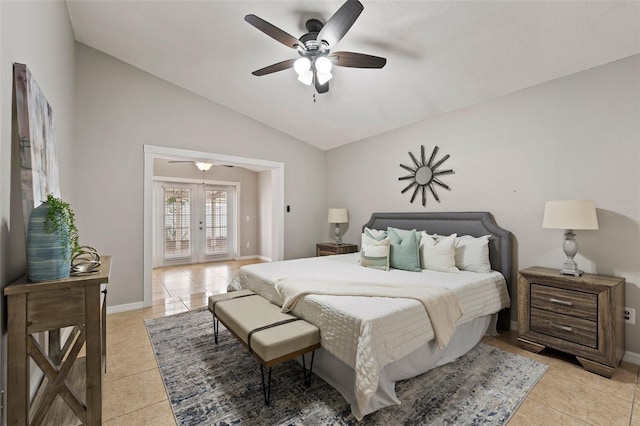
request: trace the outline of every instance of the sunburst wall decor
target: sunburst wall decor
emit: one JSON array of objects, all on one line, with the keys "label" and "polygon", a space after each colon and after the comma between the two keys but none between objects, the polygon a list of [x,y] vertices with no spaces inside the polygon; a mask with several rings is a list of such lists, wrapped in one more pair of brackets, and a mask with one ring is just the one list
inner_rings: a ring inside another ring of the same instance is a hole
[{"label": "sunburst wall decor", "polygon": [[422,205],[426,207],[427,189],[432,194],[436,201],[441,202],[435,189],[434,184],[446,189],[450,191],[450,187],[441,181],[438,176],[446,174],[451,174],[455,171],[451,169],[443,170],[437,170],[450,156],[446,155],[434,163],[435,158],[439,150],[438,146],[435,146],[428,161],[426,161],[425,152],[425,148],[421,144],[421,156],[420,161],[410,152],[408,153],[414,163],[413,167],[401,164],[399,166],[410,172],[410,175],[400,177],[399,180],[411,180],[411,183],[400,192],[404,194],[412,188],[415,188],[409,202],[413,203],[418,193],[421,192],[422,198]]}]

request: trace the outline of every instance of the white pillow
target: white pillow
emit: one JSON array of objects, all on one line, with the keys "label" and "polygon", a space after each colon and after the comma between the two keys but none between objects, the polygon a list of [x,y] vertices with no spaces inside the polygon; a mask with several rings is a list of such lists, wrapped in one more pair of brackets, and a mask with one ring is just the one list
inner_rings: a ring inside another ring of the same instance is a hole
[{"label": "white pillow", "polygon": [[459,269],[472,272],[487,273],[491,272],[491,267],[489,257],[489,235],[482,236],[477,238],[467,235],[456,238],[455,247],[455,259],[456,265]]},{"label": "white pillow", "polygon": [[362,242],[360,254],[360,264],[365,267],[388,271],[389,267],[390,241],[388,237],[381,240],[374,239],[363,233],[362,236]]},{"label": "white pillow", "polygon": [[440,237],[437,239],[423,231],[421,234],[421,239],[419,248],[421,267],[426,269],[444,272],[459,272],[459,270],[455,265],[455,242],[456,234],[453,234],[448,237]]}]

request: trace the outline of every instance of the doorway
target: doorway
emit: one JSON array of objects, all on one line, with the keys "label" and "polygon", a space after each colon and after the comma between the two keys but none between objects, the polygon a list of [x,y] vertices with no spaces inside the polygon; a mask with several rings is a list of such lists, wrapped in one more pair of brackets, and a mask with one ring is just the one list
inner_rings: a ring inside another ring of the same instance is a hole
[{"label": "doorway", "polygon": [[154,268],[234,259],[238,255],[234,236],[238,235],[236,216],[237,185],[213,185],[164,181],[155,181],[154,186],[154,207],[155,213],[154,242]]},{"label": "doorway", "polygon": [[154,159],[159,158],[178,160],[207,161],[220,164],[233,165],[255,171],[266,178],[264,183],[261,187],[264,192],[268,194],[268,202],[264,203],[267,209],[263,213],[264,220],[263,225],[270,230],[265,257],[273,261],[284,260],[284,163],[266,160],[232,156],[207,152],[195,151],[149,145],[144,145],[144,169],[143,178],[144,188],[143,211],[143,238],[144,242],[143,251],[143,269],[144,273],[143,296],[143,306],[148,307],[152,305],[152,273],[154,245],[153,230],[154,217],[153,212],[154,175],[153,171]]}]

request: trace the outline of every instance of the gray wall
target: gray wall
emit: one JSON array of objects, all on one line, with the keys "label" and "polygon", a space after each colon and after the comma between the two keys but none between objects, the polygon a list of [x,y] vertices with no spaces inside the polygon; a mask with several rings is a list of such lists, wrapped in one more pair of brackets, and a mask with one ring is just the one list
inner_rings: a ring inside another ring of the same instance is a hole
[{"label": "gray wall", "polygon": [[[0,112],[0,200],[0,287],[2,288],[26,272],[26,261],[24,228],[19,181],[19,175],[11,176],[12,170],[18,171],[19,160],[12,158],[12,103],[13,83],[12,62],[26,63],[52,108],[54,117],[61,190],[61,196],[75,206],[75,196],[72,171],[74,162],[73,150],[74,96],[75,67],[74,63],[75,45],[65,2],[12,2],[0,1]],[[5,390],[6,366],[6,300],[3,296],[0,311],[2,337],[0,383]]]},{"label": "gray wall", "polygon": [[[239,167],[214,166],[210,170],[203,172],[197,169],[193,163],[171,163],[163,159],[154,159],[154,176],[212,180],[227,182],[240,182],[239,219],[238,227],[240,256],[254,256],[259,254],[259,234],[261,226],[258,205],[258,173]],[[250,248],[246,247],[246,242],[250,242]]]},{"label": "gray wall", "polygon": [[[343,241],[359,243],[360,226],[366,222],[373,211],[491,211],[500,225],[514,233],[517,243],[518,269],[535,265],[561,267],[564,257],[562,250],[563,230],[541,229],[544,201],[562,199],[593,199],[598,209],[599,231],[576,231],[581,250],[576,260],[585,271],[626,277],[626,306],[640,309],[640,55],[625,59],[446,114],[372,138],[343,146],[326,152],[326,190],[327,206],[344,206],[349,209],[350,223]],[[400,194],[406,183],[397,179],[406,174],[398,164],[412,164],[408,152],[418,154],[422,143],[430,153],[435,144],[441,148],[438,158],[446,154],[452,155],[444,165],[455,170],[455,174],[441,177],[452,191],[438,190],[442,202],[438,204],[431,196],[424,208],[417,201],[410,205],[410,193]],[[640,323],[626,328],[628,350],[640,354]],[[325,229],[325,238],[331,238],[330,228]]]},{"label": "gray wall", "polygon": [[322,236],[324,213],[324,153],[311,146],[133,67],[84,45],[76,44],[76,117],[75,150],[78,161],[74,167],[78,193],[83,195],[76,202],[76,215],[82,243],[94,246],[102,253],[114,255],[108,304],[117,305],[143,301],[143,149],[144,144],[284,162],[284,200],[293,207],[290,213],[285,213],[284,248],[285,259],[314,255],[315,242]]}]

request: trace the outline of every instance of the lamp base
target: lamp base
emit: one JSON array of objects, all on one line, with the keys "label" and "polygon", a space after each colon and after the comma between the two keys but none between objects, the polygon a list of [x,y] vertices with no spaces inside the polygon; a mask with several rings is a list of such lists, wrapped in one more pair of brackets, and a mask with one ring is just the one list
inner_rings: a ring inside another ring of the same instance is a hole
[{"label": "lamp base", "polygon": [[335,225],[335,243],[336,245],[340,245],[341,244],[340,229],[339,225],[337,222]]},{"label": "lamp base", "polygon": [[584,272],[578,269],[577,263],[575,262],[574,258],[578,251],[578,244],[575,238],[575,234],[570,230],[566,230],[564,235],[565,239],[563,243],[563,250],[567,258],[564,263],[561,272],[564,275],[581,276]]},{"label": "lamp base", "polygon": [[573,270],[569,269],[562,269],[561,272],[561,274],[565,275],[578,276],[582,276],[584,272],[584,271],[577,269]]}]

